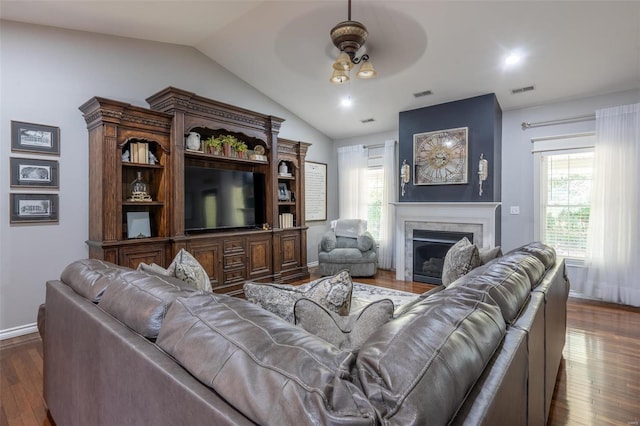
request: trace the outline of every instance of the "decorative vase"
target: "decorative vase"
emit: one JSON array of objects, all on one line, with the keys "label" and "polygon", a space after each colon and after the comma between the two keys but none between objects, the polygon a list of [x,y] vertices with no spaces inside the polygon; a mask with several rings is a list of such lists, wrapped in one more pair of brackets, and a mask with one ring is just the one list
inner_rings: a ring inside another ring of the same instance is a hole
[{"label": "decorative vase", "polygon": [[289,174],[288,168],[287,164],[283,161],[281,161],[279,167],[279,174],[285,176]]},{"label": "decorative vase", "polygon": [[148,187],[147,183],[143,180],[142,176],[142,172],[138,171],[136,179],[130,184],[130,201],[151,201],[151,198],[148,192]]},{"label": "decorative vase", "polygon": [[186,139],[186,148],[190,150],[196,151],[200,151],[201,141],[201,137],[199,133],[195,132],[189,132],[189,134]]},{"label": "decorative vase", "polygon": [[223,152],[225,156],[230,157],[231,155],[231,145],[232,144],[224,142],[226,143],[223,143]]}]

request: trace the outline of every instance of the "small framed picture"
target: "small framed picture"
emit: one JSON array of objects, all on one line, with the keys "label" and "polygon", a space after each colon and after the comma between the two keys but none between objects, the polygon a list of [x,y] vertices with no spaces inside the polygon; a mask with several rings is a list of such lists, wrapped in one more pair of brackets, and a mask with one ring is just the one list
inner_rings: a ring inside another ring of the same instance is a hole
[{"label": "small framed picture", "polygon": [[29,223],[56,223],[59,221],[58,214],[59,210],[58,199],[58,194],[24,194],[10,193],[10,224]]},{"label": "small framed picture", "polygon": [[59,166],[58,161],[11,157],[10,160],[10,169],[11,173],[10,184],[11,188],[33,188],[37,187],[54,189],[59,188]]},{"label": "small framed picture", "polygon": [[147,238],[151,237],[149,212],[127,212],[127,237],[131,239],[140,238]]},{"label": "small framed picture", "polygon": [[287,187],[286,183],[279,183],[278,186],[279,190],[278,191],[278,200],[281,201],[289,201],[291,200],[290,196],[290,192],[288,188]]},{"label": "small framed picture", "polygon": [[11,128],[12,134],[11,141],[11,149],[15,152],[29,152],[43,154],[56,155],[60,155],[60,131],[58,127],[15,121],[11,121]]}]

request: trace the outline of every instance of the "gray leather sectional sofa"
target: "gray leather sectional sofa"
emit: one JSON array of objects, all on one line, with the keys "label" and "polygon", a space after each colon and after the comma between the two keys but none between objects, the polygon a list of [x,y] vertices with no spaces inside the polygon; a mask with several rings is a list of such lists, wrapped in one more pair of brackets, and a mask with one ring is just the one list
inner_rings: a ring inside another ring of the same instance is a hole
[{"label": "gray leather sectional sofa", "polygon": [[550,248],[533,242],[470,272],[443,290],[419,299],[377,330],[357,352],[342,351],[323,340],[242,299],[189,290],[170,279],[130,270],[97,260],[81,260],[68,265],[59,279],[47,282],[44,343],[44,397],[56,425],[107,425],[336,424],[387,424],[410,425],[479,424],[542,425],[546,422],[565,337],[568,286],[563,263]]}]

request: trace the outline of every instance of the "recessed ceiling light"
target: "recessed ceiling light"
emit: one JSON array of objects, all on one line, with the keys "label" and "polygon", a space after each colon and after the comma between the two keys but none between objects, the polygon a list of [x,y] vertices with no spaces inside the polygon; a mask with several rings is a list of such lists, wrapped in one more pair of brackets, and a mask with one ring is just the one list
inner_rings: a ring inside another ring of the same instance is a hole
[{"label": "recessed ceiling light", "polygon": [[341,100],[341,106],[347,108],[347,107],[351,107],[353,103],[352,100],[350,96],[347,96]]},{"label": "recessed ceiling light", "polygon": [[509,66],[511,66],[515,65],[520,62],[522,58],[520,54],[516,53],[510,53],[505,59],[505,64]]}]

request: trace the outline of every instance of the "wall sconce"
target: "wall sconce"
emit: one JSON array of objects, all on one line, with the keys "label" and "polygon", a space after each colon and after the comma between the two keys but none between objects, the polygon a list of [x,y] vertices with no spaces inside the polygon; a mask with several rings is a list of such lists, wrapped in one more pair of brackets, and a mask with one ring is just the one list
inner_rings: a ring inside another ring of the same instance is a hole
[{"label": "wall sconce", "polygon": [[479,187],[479,196],[483,196],[483,183],[488,177],[488,162],[485,158],[483,152],[480,156],[479,164],[478,165]]},{"label": "wall sconce", "polygon": [[405,196],[405,185],[409,183],[410,182],[410,178],[411,170],[409,164],[408,165],[405,158],[401,167],[400,178],[401,176],[401,196]]}]

